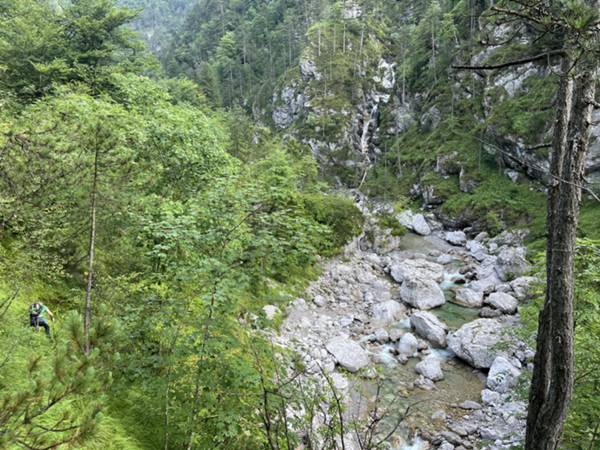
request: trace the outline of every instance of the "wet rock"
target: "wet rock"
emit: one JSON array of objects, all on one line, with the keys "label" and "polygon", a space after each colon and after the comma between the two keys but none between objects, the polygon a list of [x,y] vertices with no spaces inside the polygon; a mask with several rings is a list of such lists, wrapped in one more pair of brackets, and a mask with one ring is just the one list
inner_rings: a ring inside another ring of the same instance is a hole
[{"label": "wet rock", "polygon": [[521,276],[529,270],[530,266],[525,257],[525,247],[504,247],[499,252],[496,263],[496,271],[502,281],[509,281]]},{"label": "wet rock", "polygon": [[420,362],[414,367],[416,372],[433,381],[439,381],[445,377],[441,368],[440,362],[437,358],[433,357],[428,357]]},{"label": "wet rock", "polygon": [[502,356],[495,357],[495,359],[489,371],[486,383],[487,388],[500,393],[505,393],[515,386],[521,373],[519,369],[512,364],[508,359]]},{"label": "wet rock", "polygon": [[279,308],[277,306],[273,305],[265,305],[262,309],[264,313],[266,318],[271,321],[275,319],[281,312]]},{"label": "wet rock", "polygon": [[522,301],[526,300],[529,296],[533,286],[537,282],[537,278],[529,276],[524,276],[515,279],[511,281],[510,285],[514,293],[514,295],[518,300]]},{"label": "wet rock", "polygon": [[515,298],[508,294],[500,292],[496,292],[491,294],[486,298],[485,303],[488,304],[506,314],[513,314],[517,312],[518,302]]},{"label": "wet rock", "polygon": [[441,444],[438,448],[438,450],[454,450],[455,448],[456,447],[448,442],[445,441],[441,443]]},{"label": "wet rock", "polygon": [[483,292],[474,290],[469,288],[461,288],[455,290],[455,296],[454,303],[464,306],[472,308],[480,308],[483,304]]},{"label": "wet rock", "polygon": [[443,279],[444,273],[444,269],[442,265],[420,258],[416,259],[409,259],[393,263],[390,268],[390,275],[396,282],[401,283],[405,280],[413,278],[433,280],[440,283]]},{"label": "wet rock", "polygon": [[428,391],[436,389],[434,382],[430,379],[422,375],[420,375],[415,382],[415,387]]},{"label": "wet rock", "polygon": [[397,348],[398,351],[401,355],[412,356],[418,351],[418,342],[415,336],[411,333],[405,333],[400,339]]},{"label": "wet rock", "polygon": [[447,340],[449,348],[459,357],[475,368],[490,368],[499,351],[498,344],[506,339],[503,334],[504,326],[498,320],[492,319],[478,319],[474,321],[466,324],[456,331],[448,335]]},{"label": "wet rock", "polygon": [[465,233],[462,231],[453,231],[451,232],[447,232],[444,237],[446,241],[453,245],[458,246],[462,246],[466,244],[467,239]]},{"label": "wet rock", "polygon": [[443,348],[446,347],[446,333],[449,328],[433,314],[426,311],[416,311],[411,315],[410,320],[411,327],[414,329],[417,334],[430,342],[435,346]]},{"label": "wet rock", "polygon": [[430,279],[409,278],[404,280],[400,289],[400,296],[402,301],[413,307],[420,309],[431,309],[440,306],[446,302],[444,294],[440,287],[435,281]]},{"label": "wet rock", "polygon": [[369,365],[370,361],[367,352],[356,342],[345,336],[339,336],[329,341],[326,345],[327,351],[332,354],[338,364],[350,372],[356,372]]},{"label": "wet rock", "polygon": [[380,323],[388,323],[396,321],[405,317],[406,313],[406,307],[400,303],[394,300],[389,300],[383,302],[374,304],[371,309],[372,315],[374,320]]}]

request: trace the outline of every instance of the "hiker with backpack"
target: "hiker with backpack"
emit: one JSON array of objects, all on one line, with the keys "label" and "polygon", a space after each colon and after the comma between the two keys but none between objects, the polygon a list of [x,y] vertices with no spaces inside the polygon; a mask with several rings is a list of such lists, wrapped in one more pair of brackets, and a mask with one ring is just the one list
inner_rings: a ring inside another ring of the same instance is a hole
[{"label": "hiker with backpack", "polygon": [[54,320],[54,316],[52,312],[44,304],[36,302],[29,306],[30,326],[35,327],[35,330],[38,331],[41,325],[44,329],[46,334],[49,338],[51,336],[50,327],[46,318],[46,313],[53,322]]}]

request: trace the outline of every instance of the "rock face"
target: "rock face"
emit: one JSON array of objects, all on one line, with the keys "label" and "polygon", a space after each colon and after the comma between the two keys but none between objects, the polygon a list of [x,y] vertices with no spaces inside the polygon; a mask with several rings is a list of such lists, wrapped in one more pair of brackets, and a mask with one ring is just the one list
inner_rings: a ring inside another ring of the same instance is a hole
[{"label": "rock face", "polygon": [[508,359],[503,356],[497,356],[494,360],[490,368],[486,382],[486,386],[491,390],[500,393],[505,393],[515,386],[521,373],[519,369],[512,364]]},{"label": "rock face", "polygon": [[446,347],[446,333],[449,328],[433,314],[426,311],[418,311],[413,313],[410,319],[411,327],[415,330],[417,334],[430,342],[435,346],[443,348]]},{"label": "rock face", "polygon": [[512,296],[508,294],[499,292],[496,292],[489,295],[489,296],[485,301],[485,303],[490,305],[506,314],[512,314],[516,313],[518,305],[518,301]]},{"label": "rock face", "polygon": [[368,354],[358,343],[345,336],[339,336],[329,341],[326,345],[327,351],[332,354],[336,362],[350,372],[356,372],[368,365],[370,361]]},{"label": "rock face", "polygon": [[440,363],[438,359],[433,357],[429,357],[418,363],[415,367],[416,372],[433,381],[438,381],[443,380],[444,376]]},{"label": "rock face", "polygon": [[401,300],[413,307],[420,309],[432,309],[445,303],[444,293],[436,282],[430,279],[410,278],[404,281],[400,289]]},{"label": "rock face", "polygon": [[397,347],[398,352],[402,355],[411,356],[415,354],[418,350],[419,344],[417,338],[411,333],[405,333],[400,340]]},{"label": "rock face", "polygon": [[466,307],[475,308],[480,308],[483,304],[483,292],[474,290],[469,288],[462,288],[455,290],[455,298],[454,302],[458,304]]},{"label": "rock face", "polygon": [[475,368],[483,369],[490,368],[500,350],[497,349],[497,345],[504,340],[502,334],[504,327],[501,322],[495,319],[478,319],[474,321],[466,324],[456,331],[448,335],[447,340],[449,348],[459,357]]}]

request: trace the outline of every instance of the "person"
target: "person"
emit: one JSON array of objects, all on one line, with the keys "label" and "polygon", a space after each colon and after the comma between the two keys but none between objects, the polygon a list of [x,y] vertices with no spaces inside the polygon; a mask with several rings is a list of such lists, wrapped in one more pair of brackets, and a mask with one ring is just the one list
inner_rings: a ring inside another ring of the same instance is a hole
[{"label": "person", "polygon": [[39,329],[39,325],[43,327],[47,336],[51,337],[50,327],[46,318],[46,313],[53,322],[55,317],[48,307],[41,303],[37,302],[32,304],[29,308],[30,322],[30,326],[35,327],[36,331]]}]

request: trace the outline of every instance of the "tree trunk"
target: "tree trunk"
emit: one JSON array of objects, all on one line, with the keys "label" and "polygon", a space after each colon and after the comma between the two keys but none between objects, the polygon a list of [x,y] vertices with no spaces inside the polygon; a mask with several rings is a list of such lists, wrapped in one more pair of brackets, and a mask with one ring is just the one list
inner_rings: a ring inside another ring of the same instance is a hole
[{"label": "tree trunk", "polygon": [[90,233],[88,257],[88,273],[86,291],[84,317],[84,349],[86,354],[89,354],[91,348],[89,335],[91,319],[91,299],[94,280],[94,261],[96,234],[97,191],[98,172],[99,152],[99,148],[96,147],[94,162],[93,178],[91,196],[90,215],[91,213],[90,224]]},{"label": "tree trunk", "polygon": [[[552,177],[548,205],[548,222],[547,291],[545,304],[540,316],[537,348],[528,415],[526,445],[526,450],[553,450],[557,448],[572,394],[574,378],[574,261],[577,223],[581,198],[581,187],[584,182],[584,164],[589,142],[592,112],[596,86],[593,70],[585,70],[576,81],[575,97],[571,102],[571,114],[568,118],[569,92],[573,90],[572,83],[564,73],[559,92],[561,103],[558,107],[553,154],[551,165]],[[564,124],[568,122],[568,130],[564,130]]]}]

